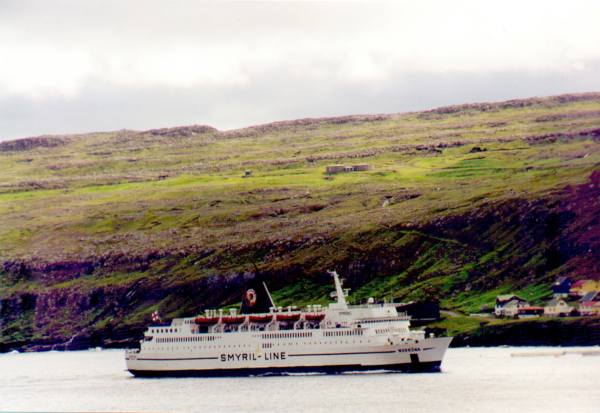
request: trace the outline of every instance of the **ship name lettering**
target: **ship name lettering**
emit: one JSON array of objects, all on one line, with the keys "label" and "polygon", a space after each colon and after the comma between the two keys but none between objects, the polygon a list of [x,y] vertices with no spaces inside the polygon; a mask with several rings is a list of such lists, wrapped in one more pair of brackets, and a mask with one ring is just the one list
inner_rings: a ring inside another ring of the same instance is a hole
[{"label": "ship name lettering", "polygon": [[[228,362],[251,361],[255,361],[262,356],[252,353],[232,353],[228,354],[220,354],[220,362]],[[274,352],[272,353],[264,353],[264,360],[284,360],[288,357],[285,352]]]}]

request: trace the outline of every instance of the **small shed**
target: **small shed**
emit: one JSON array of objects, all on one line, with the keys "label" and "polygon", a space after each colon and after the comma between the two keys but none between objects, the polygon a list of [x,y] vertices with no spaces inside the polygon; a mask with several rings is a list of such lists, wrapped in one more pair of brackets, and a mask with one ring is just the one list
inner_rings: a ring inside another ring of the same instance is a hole
[{"label": "small shed", "polygon": [[367,171],[371,170],[371,165],[367,164],[357,164],[359,165],[352,165],[353,171]]},{"label": "small shed", "polygon": [[326,167],[326,173],[329,174],[334,174],[342,172],[344,172],[345,168],[344,165],[329,165],[327,166]]}]

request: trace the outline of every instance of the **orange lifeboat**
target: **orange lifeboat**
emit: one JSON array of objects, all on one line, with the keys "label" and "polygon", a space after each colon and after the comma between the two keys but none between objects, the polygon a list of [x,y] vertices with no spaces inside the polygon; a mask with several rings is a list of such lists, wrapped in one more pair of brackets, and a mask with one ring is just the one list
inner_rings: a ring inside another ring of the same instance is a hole
[{"label": "orange lifeboat", "polygon": [[296,321],[300,319],[301,313],[283,312],[285,313],[279,313],[276,315],[277,321]]},{"label": "orange lifeboat", "polygon": [[309,321],[321,321],[325,318],[325,314],[323,313],[305,313],[305,319]]},{"label": "orange lifeboat", "polygon": [[269,322],[273,319],[273,315],[271,314],[252,314],[254,315],[250,315],[249,318],[251,322]]},{"label": "orange lifeboat", "polygon": [[202,316],[198,316],[200,317],[196,317],[194,321],[195,321],[196,324],[215,324],[219,321],[219,317],[218,316],[214,317]]},{"label": "orange lifeboat", "polygon": [[235,316],[223,316],[222,318],[222,322],[228,324],[234,324],[243,323],[245,320],[245,316],[243,315],[239,315]]}]

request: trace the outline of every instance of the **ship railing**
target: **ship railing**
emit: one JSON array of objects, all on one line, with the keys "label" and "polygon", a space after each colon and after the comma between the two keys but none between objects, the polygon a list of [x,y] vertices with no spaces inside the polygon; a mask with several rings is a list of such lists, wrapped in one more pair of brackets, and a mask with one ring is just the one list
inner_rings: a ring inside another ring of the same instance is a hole
[{"label": "ship railing", "polygon": [[348,307],[353,309],[370,308],[376,308],[391,307],[395,307],[399,304],[395,303],[374,303],[372,304],[357,304],[349,305]]},{"label": "ship railing", "polygon": [[403,321],[407,321],[411,319],[412,318],[405,313],[399,313],[398,316],[379,317],[375,317],[363,318],[357,320],[354,322],[358,322],[366,324],[375,323],[386,322]]}]

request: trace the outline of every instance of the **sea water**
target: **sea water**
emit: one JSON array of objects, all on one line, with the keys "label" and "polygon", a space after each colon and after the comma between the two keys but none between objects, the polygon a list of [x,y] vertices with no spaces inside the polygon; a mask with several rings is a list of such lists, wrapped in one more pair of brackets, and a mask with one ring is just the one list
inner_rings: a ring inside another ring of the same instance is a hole
[{"label": "sea water", "polygon": [[[384,372],[335,375],[294,375],[278,377],[141,379],[132,377],[125,369],[123,352],[117,350],[12,354],[0,354],[0,411],[203,412],[434,412],[528,412],[559,413],[600,412],[600,356],[573,354],[552,356],[565,349],[549,348],[506,348],[472,348],[450,349],[447,353],[440,373],[406,374]],[[514,353],[547,353],[537,357],[513,357]]]}]

